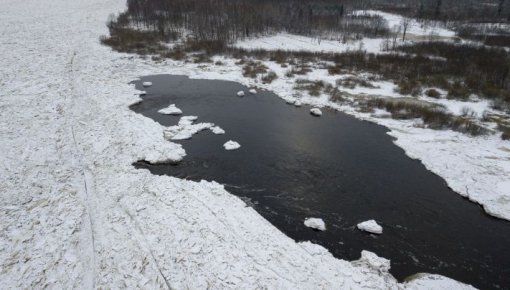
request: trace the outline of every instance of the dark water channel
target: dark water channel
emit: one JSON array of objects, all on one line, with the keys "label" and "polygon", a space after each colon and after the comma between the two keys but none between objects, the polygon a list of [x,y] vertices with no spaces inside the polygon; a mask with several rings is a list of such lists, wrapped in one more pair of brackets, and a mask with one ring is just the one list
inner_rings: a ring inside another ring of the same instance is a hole
[{"label": "dark water channel", "polygon": [[[391,260],[391,273],[400,280],[417,272],[439,273],[483,289],[510,289],[510,223],[487,216],[479,206],[463,198],[448,188],[444,180],[427,170],[421,163],[406,156],[403,150],[393,144],[384,127],[358,120],[342,113],[326,110],[321,118],[310,116],[308,107],[298,108],[289,105],[270,92],[260,92],[256,95],[236,96],[236,92],[246,88],[235,82],[200,80],[192,80],[182,76],[161,75],[145,77],[135,83],[136,87],[148,93],[139,104],[133,105],[131,109],[166,126],[175,125],[180,117],[160,114],[156,111],[174,103],[187,115],[198,115],[198,122],[214,122],[226,131],[226,135],[215,135],[208,131],[201,132],[189,140],[181,141],[188,155],[179,165],[164,165],[152,166],[137,162],[137,168],[145,168],[156,174],[164,174],[192,180],[214,180],[225,185],[228,191],[243,198],[271,223],[296,241],[308,240],[324,246],[337,257],[350,260],[359,259],[361,250],[366,249]],[[373,218],[384,227],[384,234],[377,236],[359,231],[354,225]],[[315,231],[303,226],[305,217],[321,217],[328,227],[325,232]],[[235,151],[225,151],[222,145],[230,139],[239,142],[242,147]],[[153,81],[153,87],[143,89],[141,81]]]}]

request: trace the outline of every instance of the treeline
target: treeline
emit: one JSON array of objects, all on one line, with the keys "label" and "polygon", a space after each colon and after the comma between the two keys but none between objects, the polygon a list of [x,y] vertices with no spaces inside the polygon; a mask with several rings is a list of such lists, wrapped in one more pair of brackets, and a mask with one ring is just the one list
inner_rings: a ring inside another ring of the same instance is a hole
[{"label": "treeline", "polygon": [[320,0],[315,1],[311,0],[128,0],[128,9],[125,13],[110,23],[110,29],[119,29],[131,25],[135,27],[144,28],[160,33],[162,37],[181,35],[192,37],[199,42],[214,42],[218,44],[225,44],[232,43],[239,39],[283,31],[320,38],[340,35],[344,39],[366,37],[378,37],[387,35],[389,31],[386,21],[382,17],[365,15],[353,16],[348,13],[352,8],[359,5],[356,1]]},{"label": "treeline", "polygon": [[488,22],[510,22],[510,0],[488,0],[484,1],[476,0],[408,0],[404,1],[400,0],[375,0],[368,5],[388,12],[392,12],[407,16],[421,19],[451,21]]}]

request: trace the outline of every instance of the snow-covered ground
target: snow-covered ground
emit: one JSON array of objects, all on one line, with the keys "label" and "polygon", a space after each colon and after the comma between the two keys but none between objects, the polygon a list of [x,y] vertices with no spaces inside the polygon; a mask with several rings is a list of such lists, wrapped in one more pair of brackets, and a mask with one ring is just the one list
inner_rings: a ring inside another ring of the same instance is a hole
[{"label": "snow-covered ground", "polygon": [[[361,50],[370,53],[383,53],[385,40],[384,38],[364,38],[360,40],[343,42],[336,39],[324,39],[298,35],[287,33],[278,33],[273,35],[242,40],[235,43],[234,47],[246,49],[258,49],[275,50],[298,51],[327,52],[338,53]],[[445,39],[451,38],[455,36],[455,32],[437,23],[429,22],[424,24],[413,19],[409,19],[406,34],[408,40],[425,40],[439,37]],[[391,31],[403,33],[403,23],[404,17],[399,15],[375,10],[360,10],[352,13],[356,15],[380,15],[387,21],[388,27]],[[397,39],[401,44],[401,37]]]},{"label": "snow-covered ground", "polygon": [[[407,18],[408,22],[407,33],[416,36],[434,36],[443,37],[447,38],[455,36],[455,32],[452,30],[445,27],[438,22],[429,21],[425,22],[421,22],[411,18]],[[399,27],[403,30],[402,24],[406,18],[400,15],[391,13],[384,12],[376,10],[358,10],[352,14],[359,15],[378,15],[384,18],[387,22],[390,29],[394,29]]]},{"label": "snow-covered ground", "polygon": [[366,38],[360,41],[352,41],[344,43],[338,40],[319,39],[310,37],[297,35],[286,33],[277,33],[279,34],[264,37],[247,39],[239,41],[233,45],[238,48],[251,49],[281,50],[292,51],[297,51],[330,52],[337,53],[362,50],[372,53],[377,53],[382,51],[384,39],[378,38],[370,39]]},{"label": "snow-covered ground", "polygon": [[[158,64],[128,55],[115,53],[98,43],[99,35],[107,33],[105,22],[109,14],[125,9],[125,0],[28,0],[22,1],[0,0],[0,63],[0,165],[0,280],[4,288],[73,288],[202,289],[206,288],[339,289],[378,288],[382,289],[447,287],[460,289],[469,287],[444,277],[425,275],[400,285],[387,272],[387,261],[365,251],[361,260],[352,262],[336,259],[322,247],[309,242],[297,243],[284,235],[239,199],[214,182],[193,182],[170,177],[152,175],[147,171],[133,169],[132,162],[143,159],[153,163],[181,160],[186,154],[181,146],[164,139],[162,125],[129,110],[128,106],[140,100],[130,82],[140,76],[160,73],[185,74],[198,78],[235,80],[254,86],[254,81],[243,78],[241,68],[234,66],[234,60],[224,59],[226,66],[219,66],[166,61]],[[380,121],[391,129],[397,144],[406,149],[410,156],[421,158],[430,169],[442,175],[454,189],[484,204],[491,213],[508,217],[510,202],[505,192],[509,185],[503,177],[508,176],[508,145],[494,137],[470,138],[460,134],[415,128],[408,122]],[[265,87],[274,90],[286,98],[292,98],[292,84],[281,79]],[[325,98],[303,98],[305,102],[325,106]],[[339,108],[364,118],[371,118],[346,108]]]}]

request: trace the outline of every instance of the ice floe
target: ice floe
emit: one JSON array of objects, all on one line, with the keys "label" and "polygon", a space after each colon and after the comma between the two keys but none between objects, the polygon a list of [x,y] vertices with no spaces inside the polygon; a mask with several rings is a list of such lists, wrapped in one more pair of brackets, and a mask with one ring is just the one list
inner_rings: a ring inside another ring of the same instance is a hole
[{"label": "ice floe", "polygon": [[239,143],[231,140],[229,141],[228,141],[223,145],[226,151],[227,150],[235,150],[240,148],[242,146]]},{"label": "ice floe", "polygon": [[324,231],[326,230],[326,226],[324,221],[322,219],[318,218],[308,218],[304,220],[304,225],[310,228],[316,229],[317,230]]},{"label": "ice floe", "polygon": [[182,114],[182,110],[175,106],[177,105],[174,104],[172,104],[167,107],[158,111],[159,113],[169,115],[180,115]]},{"label": "ice floe", "polygon": [[383,230],[383,229],[374,219],[370,220],[357,224],[357,228],[363,231],[364,231],[375,234],[382,234]]},{"label": "ice floe", "polygon": [[209,129],[215,134],[225,134],[225,132],[221,127],[217,126],[214,126]]},{"label": "ice floe", "polygon": [[311,114],[315,116],[322,116],[322,111],[318,108],[312,108],[310,111]]},{"label": "ice floe", "polygon": [[149,87],[152,86],[152,82],[143,82],[143,86],[145,87]]},{"label": "ice floe", "polygon": [[244,91],[239,91],[238,93],[237,91],[237,96],[241,97],[244,96],[245,96],[245,95]]}]

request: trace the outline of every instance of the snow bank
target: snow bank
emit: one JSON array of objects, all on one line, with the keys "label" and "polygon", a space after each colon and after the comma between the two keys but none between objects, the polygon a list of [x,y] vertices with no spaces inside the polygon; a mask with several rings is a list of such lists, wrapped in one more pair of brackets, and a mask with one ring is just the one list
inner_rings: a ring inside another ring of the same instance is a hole
[{"label": "snow bank", "polygon": [[234,141],[230,140],[231,141],[228,141],[223,145],[226,151],[227,150],[235,150],[240,148],[241,146],[240,144]]},{"label": "snow bank", "polygon": [[358,261],[353,261],[353,263],[363,264],[374,270],[378,272],[389,272],[390,268],[391,268],[389,260],[384,258],[380,257],[373,253],[365,250],[364,249],[361,253],[361,257]]},{"label": "snow bank", "polygon": [[[164,127],[150,119],[129,110],[128,105],[138,101],[137,91],[128,83],[140,76],[161,73],[188,75],[198,78],[232,80],[276,91],[283,97],[291,95],[293,83],[285,83],[283,77],[268,86],[243,77],[241,68],[234,65],[235,60],[222,58],[226,65],[221,68],[167,60],[158,63],[131,55],[113,52],[99,43],[98,38],[108,33],[105,21],[109,15],[125,10],[125,0],[106,1],[28,0],[11,2],[0,11],[0,40],[3,50],[0,74],[7,77],[0,85],[1,129],[0,156],[0,206],[2,210],[0,244],[0,280],[5,288],[25,289],[40,286],[61,289],[75,288],[82,289],[184,289],[248,289],[259,288],[282,289],[361,289],[397,289],[402,286],[389,274],[376,271],[365,263],[353,263],[335,258],[324,248],[309,242],[298,243],[287,237],[239,199],[214,182],[193,182],[171,177],[151,175],[147,170],[135,170],[131,163],[144,158],[154,163],[180,160],[185,154],[182,147],[163,138]],[[500,169],[496,148],[507,146],[492,139],[477,141],[449,135],[423,134],[429,132],[397,122],[386,124],[391,128],[398,128],[398,145],[411,150],[416,147],[426,151],[411,151],[410,155],[426,157],[439,153],[441,162],[425,164],[430,168],[471,191],[482,193],[491,192],[507,172]],[[302,99],[305,104],[318,105],[325,98]],[[449,170],[440,166],[444,163],[461,165]],[[458,167],[466,169],[461,176],[456,175]],[[193,124],[192,119],[184,119],[186,124]],[[469,181],[472,176],[480,186]],[[461,148],[450,149],[458,142]],[[463,284],[451,281],[456,288]],[[486,159],[491,161],[487,172]],[[441,147],[430,151],[431,145]],[[473,151],[472,147],[487,149]]]},{"label": "snow bank", "polygon": [[446,277],[438,275],[432,274],[422,273],[420,274],[414,275],[414,277],[403,284],[403,289],[414,290],[421,290],[425,289],[430,290],[449,290],[453,289],[458,290],[473,290],[477,288],[464,284],[460,284],[456,281]]},{"label": "snow bank", "polygon": [[319,218],[308,218],[304,220],[304,225],[310,228],[316,229],[321,231],[325,231],[327,229],[323,220]]},{"label": "snow bank", "polygon": [[383,230],[381,226],[377,224],[378,223],[374,220],[370,220],[357,224],[357,228],[363,231],[364,231],[375,234],[382,234]]},{"label": "snow bank", "polygon": [[180,115],[182,114],[182,110],[178,108],[177,108],[175,104],[171,104],[166,108],[159,110],[158,112],[162,114],[171,115]]},{"label": "snow bank", "polygon": [[311,114],[315,116],[322,116],[322,111],[318,108],[312,108],[310,111]]}]

